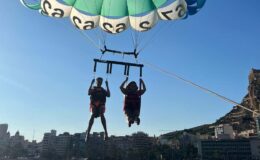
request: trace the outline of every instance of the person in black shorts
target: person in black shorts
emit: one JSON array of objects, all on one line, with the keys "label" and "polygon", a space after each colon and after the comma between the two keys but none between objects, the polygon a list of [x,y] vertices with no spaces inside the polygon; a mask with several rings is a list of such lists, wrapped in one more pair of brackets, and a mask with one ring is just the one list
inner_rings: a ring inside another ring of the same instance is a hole
[{"label": "person in black shorts", "polygon": [[100,77],[99,76],[96,80],[96,86],[93,87],[94,81],[95,83],[95,79],[92,80],[90,87],[88,91],[88,95],[90,96],[90,110],[92,114],[90,119],[89,121],[88,130],[87,128],[86,142],[89,138],[90,132],[95,118],[101,117],[101,121],[105,132],[105,140],[107,140],[108,136],[106,124],[106,120],[104,115],[105,111],[105,109],[106,97],[110,97],[110,92],[108,84],[108,81],[105,81],[106,85],[106,90],[102,87],[103,79]]}]

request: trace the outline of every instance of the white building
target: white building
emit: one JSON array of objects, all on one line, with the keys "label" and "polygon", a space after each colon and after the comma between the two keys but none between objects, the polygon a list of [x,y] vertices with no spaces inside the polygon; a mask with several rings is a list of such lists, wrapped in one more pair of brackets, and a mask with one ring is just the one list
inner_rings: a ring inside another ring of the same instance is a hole
[{"label": "white building", "polygon": [[215,138],[218,139],[233,139],[235,138],[235,134],[232,126],[228,124],[221,124],[217,126],[215,126]]},{"label": "white building", "polygon": [[17,131],[14,136],[11,136],[10,141],[10,145],[12,146],[16,146],[14,145],[20,144],[24,147],[25,147],[25,143],[26,145],[24,136],[21,136],[19,131]]},{"label": "white building", "polygon": [[56,138],[56,132],[55,130],[51,130],[51,132],[49,133],[45,133],[44,136],[42,143],[42,150],[43,152],[51,150],[55,148]]},{"label": "white building", "polygon": [[56,150],[57,154],[61,156],[65,156],[67,155],[70,148],[71,139],[71,135],[68,133],[63,133],[65,134],[61,134],[57,137],[56,144]]}]

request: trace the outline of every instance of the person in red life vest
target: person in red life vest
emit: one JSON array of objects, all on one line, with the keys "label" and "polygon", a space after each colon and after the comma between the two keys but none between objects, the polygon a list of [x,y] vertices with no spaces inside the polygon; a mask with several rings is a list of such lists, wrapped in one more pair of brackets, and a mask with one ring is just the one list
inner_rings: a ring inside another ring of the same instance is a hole
[{"label": "person in red life vest", "polygon": [[124,87],[126,84],[128,80],[128,76],[125,81],[121,84],[120,88],[122,92],[125,96],[124,105],[124,111],[126,116],[127,116],[129,128],[135,122],[136,122],[138,126],[140,123],[140,118],[139,118],[141,106],[141,96],[145,93],[146,89],[144,81],[141,78],[140,80],[140,84],[139,89],[136,83],[136,82],[133,81],[129,83],[126,87]]},{"label": "person in red life vest", "polygon": [[89,121],[89,125],[87,130],[86,141],[88,141],[90,134],[91,129],[95,118],[101,117],[101,121],[104,129],[105,131],[105,140],[107,140],[108,136],[106,124],[106,120],[104,115],[105,111],[105,109],[106,97],[110,97],[110,92],[108,84],[108,81],[105,81],[107,90],[106,88],[106,91],[102,86],[103,79],[100,77],[99,76],[96,80],[96,86],[93,87],[93,85],[95,81],[95,79],[92,80],[90,87],[88,91],[88,95],[90,96],[90,110],[92,114],[90,119]]}]

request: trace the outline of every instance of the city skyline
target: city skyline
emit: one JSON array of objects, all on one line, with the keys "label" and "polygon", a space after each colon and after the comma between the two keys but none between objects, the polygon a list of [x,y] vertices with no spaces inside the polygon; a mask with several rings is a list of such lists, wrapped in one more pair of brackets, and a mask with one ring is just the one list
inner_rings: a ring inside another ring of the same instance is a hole
[{"label": "city skyline", "polygon": [[[35,131],[35,139],[42,139],[44,132],[55,129],[60,133],[67,131],[71,133],[78,133],[85,132],[90,117],[87,90],[93,77],[93,58],[99,58],[100,53],[87,42],[78,32],[67,19],[58,20],[45,17],[22,6],[19,1],[8,1],[0,7],[0,17],[2,21],[0,28],[0,124],[9,123],[12,136],[18,129],[22,135],[31,140]],[[141,59],[181,75],[190,80],[215,91],[235,101],[240,102],[247,92],[248,82],[248,74],[252,68],[260,69],[259,59],[260,23],[257,19],[260,12],[258,0],[253,0],[244,8],[244,3],[233,0],[229,1],[220,0],[218,1],[208,1],[200,13],[183,21],[176,22],[161,32],[150,45],[139,55]],[[108,124],[109,135],[125,135],[139,131],[143,131],[151,135],[161,135],[163,130],[178,130],[211,123],[231,110],[233,105],[222,101],[215,97],[206,94],[180,81],[171,79],[145,66],[143,78],[147,86],[147,92],[142,99],[141,125],[128,128],[123,112],[123,96],[118,88],[124,79],[122,68],[116,68],[108,78],[112,95],[108,100],[106,116]],[[131,50],[129,32],[115,37],[108,36],[110,48],[126,50]],[[93,127],[92,132],[104,131],[98,118]],[[138,73],[131,69],[131,79],[138,80]],[[112,55],[104,55],[105,59],[123,59]],[[106,78],[105,71],[100,68],[97,75]]]},{"label": "city skyline", "polygon": [[[6,122],[5,124],[0,124],[0,136],[1,138],[2,134],[1,136],[2,132],[4,134],[8,134],[8,136],[12,137],[17,135],[17,133],[19,137],[20,136],[24,138],[23,141],[27,141],[31,142],[36,141],[38,143],[42,142],[44,139],[44,135],[47,134],[51,134],[55,136],[59,136],[64,134],[67,133],[70,135],[82,134],[86,134],[86,132],[72,133],[66,131],[62,133],[56,132],[58,131],[54,129],[48,130],[50,131],[45,131],[42,136],[42,139],[38,140],[33,138],[31,140],[27,137],[23,136],[25,135],[20,134],[19,129],[14,133],[16,134],[10,134],[9,129],[8,131],[9,126]],[[138,132],[134,132],[128,135],[119,135],[122,136],[128,136],[138,133],[144,133],[148,135],[149,136],[153,137],[153,135],[150,135],[142,131],[136,131]],[[97,134],[101,134],[100,133],[104,134],[104,131],[99,132],[95,132],[95,130],[91,135],[99,133]],[[114,137],[116,135],[110,135],[110,137]],[[3,128],[5,129],[1,130],[2,129],[1,127],[5,127]]]}]

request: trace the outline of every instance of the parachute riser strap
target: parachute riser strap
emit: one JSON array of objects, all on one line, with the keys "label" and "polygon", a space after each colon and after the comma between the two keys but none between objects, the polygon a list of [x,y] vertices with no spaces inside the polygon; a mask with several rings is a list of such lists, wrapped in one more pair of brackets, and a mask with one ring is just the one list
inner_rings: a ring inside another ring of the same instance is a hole
[{"label": "parachute riser strap", "polygon": [[107,52],[109,52],[115,54],[131,55],[132,55],[136,58],[138,58],[139,52],[138,53],[136,49],[132,52],[119,51],[110,49],[107,48],[105,44],[104,49],[100,49],[101,53],[104,54]]},{"label": "parachute riser strap", "polygon": [[[142,74],[143,68],[144,67],[140,67],[140,79],[141,79],[142,79],[143,73]],[[139,89],[143,88],[142,87],[142,83],[141,80],[139,82]]]},{"label": "parachute riser strap", "polygon": [[140,71],[140,77],[142,77],[142,69],[144,66],[143,64],[139,64],[124,62],[112,61],[106,60],[94,59],[94,72],[96,72],[97,63],[103,63],[107,64],[106,73],[108,74],[112,74],[112,69],[113,65],[123,65],[124,67],[124,75],[129,76],[130,72],[130,67],[139,67]]},{"label": "parachute riser strap", "polygon": [[124,75],[128,77],[129,76],[130,66],[129,65],[125,65],[124,71]]},{"label": "parachute riser strap", "polygon": [[140,76],[139,74],[140,78],[142,78],[143,74],[143,67],[140,67]]},{"label": "parachute riser strap", "polygon": [[95,60],[94,63],[94,68],[93,72],[96,73],[97,66],[97,62]]},{"label": "parachute riser strap", "polygon": [[93,74],[94,78],[95,79],[97,67],[97,62],[94,62]]},{"label": "parachute riser strap", "polygon": [[107,63],[107,69],[106,73],[108,74],[112,74],[112,68],[113,64],[111,63]]}]

